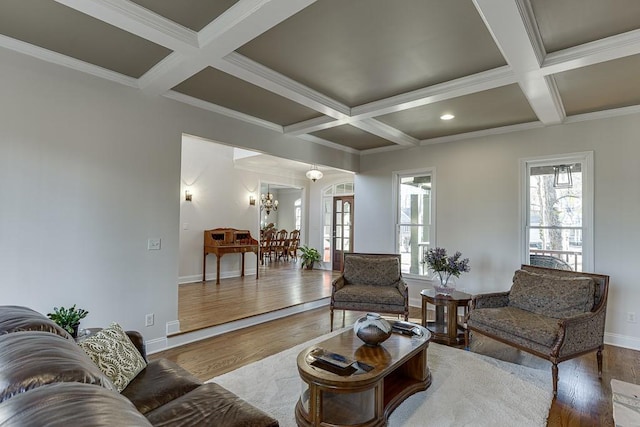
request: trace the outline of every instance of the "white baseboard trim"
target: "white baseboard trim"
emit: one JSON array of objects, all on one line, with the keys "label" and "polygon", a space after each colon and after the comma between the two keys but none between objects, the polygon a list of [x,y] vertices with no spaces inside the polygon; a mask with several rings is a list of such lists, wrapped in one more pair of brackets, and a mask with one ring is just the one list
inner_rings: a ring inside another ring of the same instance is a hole
[{"label": "white baseboard trim", "polygon": [[610,345],[635,350],[640,350],[640,340],[639,338],[622,335],[618,334],[610,333],[604,333],[604,343]]},{"label": "white baseboard trim", "polygon": [[145,341],[145,345],[147,354],[153,354],[153,353],[161,351],[167,348],[167,339],[168,338],[164,337],[163,338],[159,338]]},{"label": "white baseboard trim", "polygon": [[[202,282],[202,277],[201,273],[196,275],[182,276],[178,278],[178,284],[184,284],[191,283]],[[221,271],[220,279],[224,279],[236,277],[240,277],[242,271],[238,270],[232,271]],[[206,273],[205,280],[210,281],[215,280],[217,276],[215,271]],[[245,276],[254,275],[256,274],[256,268],[245,268]]]},{"label": "white baseboard trim", "polygon": [[329,305],[330,303],[330,297],[301,304],[256,316],[254,316],[200,330],[149,341],[146,342],[148,355],[161,351],[220,335],[229,332],[253,326],[269,321]]}]

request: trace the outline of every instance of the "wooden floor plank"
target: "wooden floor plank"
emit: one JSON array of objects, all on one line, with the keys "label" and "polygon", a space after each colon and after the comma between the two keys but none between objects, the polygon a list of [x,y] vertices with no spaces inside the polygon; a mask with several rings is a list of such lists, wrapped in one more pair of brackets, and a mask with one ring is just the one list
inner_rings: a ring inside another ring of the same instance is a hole
[{"label": "wooden floor plank", "polygon": [[[204,381],[330,332],[328,307],[312,310],[151,355],[152,359],[165,357],[176,362]],[[631,383],[640,384],[640,352],[606,345],[603,354],[603,378],[598,379],[595,353],[561,363],[559,367],[558,397],[554,401],[549,413],[548,426],[555,427],[584,426],[613,426],[610,380],[614,378]],[[265,272],[256,283],[255,276],[248,276],[243,279],[223,279],[220,289],[210,289],[217,285],[209,283],[195,285],[210,287],[200,297],[194,296],[189,300],[181,301],[180,306],[192,325],[205,324],[213,318],[220,319],[221,315],[212,316],[210,312],[227,314],[240,312],[238,306],[248,306],[247,312],[260,307],[271,307],[275,305],[273,300],[281,300],[289,304],[299,300],[299,296],[285,296],[288,292],[311,295],[323,295],[330,287],[331,273],[316,270],[312,273],[283,265]],[[364,313],[346,312],[345,324],[350,325]],[[420,322],[420,308],[410,307],[410,320]],[[335,328],[342,325],[342,312],[338,312],[335,321]],[[234,286],[225,287],[226,282],[234,282]],[[205,303],[199,300],[203,298],[209,300]]]}]

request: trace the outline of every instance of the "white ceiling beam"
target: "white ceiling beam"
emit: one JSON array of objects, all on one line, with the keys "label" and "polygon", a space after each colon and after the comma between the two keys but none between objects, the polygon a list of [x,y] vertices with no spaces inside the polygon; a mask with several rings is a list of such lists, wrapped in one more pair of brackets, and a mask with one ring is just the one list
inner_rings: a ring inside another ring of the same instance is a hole
[{"label": "white ceiling beam", "polygon": [[415,146],[419,145],[419,140],[406,134],[395,128],[374,119],[363,119],[363,120],[351,122],[351,125],[367,132],[375,135],[399,145],[408,146]]},{"label": "white ceiling beam", "polygon": [[362,120],[409,109],[429,104],[507,85],[517,82],[515,75],[507,65],[498,68],[412,91],[358,106],[351,109],[351,116],[347,119],[335,120],[325,117],[316,118],[293,124],[284,128],[285,133],[295,135],[314,132]]},{"label": "white ceiling beam", "polygon": [[241,0],[202,30],[198,36],[200,41],[200,50],[194,54],[190,53],[180,61],[176,61],[175,68],[167,67],[154,71],[153,78],[142,78],[140,86],[146,92],[152,94],[162,94],[209,65],[216,63],[221,59],[248,42],[316,1],[317,0]]},{"label": "white ceiling beam", "polygon": [[347,119],[339,120],[326,116],[322,116],[316,118],[293,124],[284,127],[284,133],[294,136],[315,132],[345,124],[350,121]]},{"label": "white ceiling beam", "polygon": [[127,0],[54,0],[57,2],[131,33],[172,50],[179,51],[194,52],[198,46],[197,33],[176,23]]},{"label": "white ceiling beam", "polygon": [[334,120],[324,117],[312,119],[294,124],[285,127],[285,133],[296,135],[313,132],[362,120],[409,109],[481,91],[516,83],[517,81],[515,76],[507,65],[496,69],[483,72],[451,81],[416,90],[358,106],[351,109],[352,114],[348,119]]},{"label": "white ceiling beam", "polygon": [[514,73],[521,89],[539,120],[546,125],[557,124],[562,122],[565,116],[555,85],[550,77],[546,77],[540,74],[541,65],[544,55],[544,49],[533,18],[530,5],[527,0],[496,1],[492,0],[473,0],[475,6],[501,52]]},{"label": "white ceiling beam", "polygon": [[214,67],[255,85],[284,97],[335,119],[347,119],[350,114],[350,108],[343,104],[288,77],[274,71],[240,54],[233,52],[221,60],[214,62]]},{"label": "white ceiling beam", "polygon": [[545,75],[549,75],[571,70],[633,55],[640,54],[640,29],[638,29],[581,45],[548,54],[543,62],[541,72]]},{"label": "white ceiling beam", "polygon": [[512,84],[517,82],[516,77],[508,65],[494,69],[486,71],[405,93],[352,108],[352,118],[358,120],[397,112],[433,103]]}]

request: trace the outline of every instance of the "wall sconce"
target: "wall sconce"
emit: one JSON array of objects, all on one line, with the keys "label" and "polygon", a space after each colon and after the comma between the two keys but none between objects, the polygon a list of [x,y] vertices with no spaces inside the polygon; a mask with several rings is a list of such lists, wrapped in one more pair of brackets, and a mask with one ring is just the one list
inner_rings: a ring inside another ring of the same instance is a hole
[{"label": "wall sconce", "polygon": [[187,201],[191,202],[192,200],[192,192],[191,194],[190,190],[185,190],[185,201]]},{"label": "wall sconce", "polygon": [[253,194],[249,196],[249,205],[251,206],[255,206],[256,202],[256,199],[254,195]]}]

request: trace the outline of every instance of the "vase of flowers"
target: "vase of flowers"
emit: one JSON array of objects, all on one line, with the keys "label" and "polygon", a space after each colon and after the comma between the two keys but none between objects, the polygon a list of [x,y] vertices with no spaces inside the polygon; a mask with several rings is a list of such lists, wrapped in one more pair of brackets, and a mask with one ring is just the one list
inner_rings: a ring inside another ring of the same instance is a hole
[{"label": "vase of flowers", "polygon": [[469,260],[468,258],[461,259],[462,255],[459,251],[449,257],[445,248],[434,248],[428,250],[425,256],[425,261],[430,269],[434,274],[431,279],[435,290],[437,294],[448,295],[452,294],[455,290],[455,278],[459,277],[461,273],[470,271]]}]

